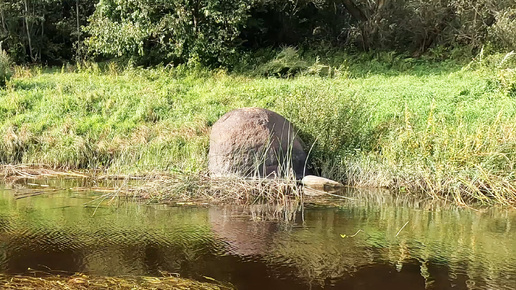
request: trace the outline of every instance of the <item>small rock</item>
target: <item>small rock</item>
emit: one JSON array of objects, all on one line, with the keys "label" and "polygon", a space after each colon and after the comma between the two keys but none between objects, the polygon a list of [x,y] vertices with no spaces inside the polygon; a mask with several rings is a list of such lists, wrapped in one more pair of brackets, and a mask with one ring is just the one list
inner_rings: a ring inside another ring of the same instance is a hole
[{"label": "small rock", "polygon": [[302,184],[307,187],[314,189],[320,190],[329,191],[344,187],[344,185],[338,182],[326,178],[320,177],[313,175],[306,175],[302,180]]}]

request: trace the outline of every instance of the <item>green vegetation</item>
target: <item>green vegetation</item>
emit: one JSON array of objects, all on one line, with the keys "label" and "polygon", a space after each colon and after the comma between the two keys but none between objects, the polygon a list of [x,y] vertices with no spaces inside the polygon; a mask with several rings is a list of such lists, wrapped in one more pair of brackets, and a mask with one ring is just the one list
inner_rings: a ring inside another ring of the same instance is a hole
[{"label": "green vegetation", "polygon": [[[356,186],[386,187],[400,191],[423,192],[433,195],[449,197],[460,203],[474,201],[509,204],[516,201],[514,172],[516,145],[516,57],[513,53],[487,56],[481,54],[472,61],[464,63],[409,58],[391,53],[365,54],[354,56],[329,52],[318,57],[283,51],[269,63],[256,66],[252,73],[228,74],[225,70],[209,71],[181,66],[148,69],[128,67],[121,70],[116,64],[64,66],[60,69],[16,68],[15,75],[0,92],[0,162],[6,164],[44,164],[61,168],[100,170],[112,173],[132,173],[159,172],[192,175],[206,172],[209,128],[222,115],[232,109],[249,106],[264,107],[278,112],[294,123],[308,146],[313,148],[310,155],[313,168],[318,174]],[[277,73],[283,70],[289,78],[260,77],[272,68]],[[289,59],[293,61],[296,70],[289,71]]]},{"label": "green vegetation", "polygon": [[215,67],[232,67],[238,64],[241,54],[272,47],[293,46],[300,48],[329,47],[357,51],[396,51],[418,56],[436,47],[463,48],[476,52],[483,46],[488,44],[498,49],[512,50],[516,48],[516,38],[513,33],[516,26],[514,0],[479,0],[475,1],[455,0],[281,0],[157,0],[2,0],[0,4],[0,43],[16,63],[64,63],[93,56],[102,59],[120,58],[140,64],[199,63]]},{"label": "green vegetation", "polygon": [[16,63],[58,63],[71,60],[84,55],[82,46],[83,34],[81,27],[88,24],[87,19],[94,12],[97,0],[2,0],[0,4],[0,47],[6,50]]},{"label": "green vegetation", "polygon": [[230,67],[239,66],[240,54],[270,47],[295,46],[302,48],[327,47],[363,51],[396,51],[418,56],[435,47],[458,48],[467,48],[472,51],[477,51],[487,43],[499,49],[514,49],[516,42],[513,31],[516,24],[513,0],[483,0],[474,2],[461,0],[396,0],[378,0],[374,1],[356,0],[305,0],[301,1],[279,0],[247,0],[143,1],[116,0],[112,1],[100,1],[84,30],[89,35],[84,44],[93,55],[111,58],[116,57],[142,64],[173,63],[200,63],[204,65]]},{"label": "green vegetation", "polygon": [[251,4],[244,0],[235,1],[215,0],[201,0],[193,1],[178,0],[174,1],[103,1],[99,2],[86,30],[91,36],[84,42],[94,54],[110,57],[132,58],[140,62],[153,63],[165,62],[184,63],[190,61],[206,64],[228,64],[234,62],[235,52],[241,41],[237,39],[241,31],[240,29],[246,22]]}]

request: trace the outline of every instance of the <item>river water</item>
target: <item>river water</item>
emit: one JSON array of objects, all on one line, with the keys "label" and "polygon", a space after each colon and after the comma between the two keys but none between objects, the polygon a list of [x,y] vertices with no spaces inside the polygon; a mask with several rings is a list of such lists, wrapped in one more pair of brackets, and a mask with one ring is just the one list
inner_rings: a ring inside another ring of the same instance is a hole
[{"label": "river water", "polygon": [[0,272],[6,274],[32,275],[36,273],[69,274],[79,272],[91,275],[114,276],[160,276],[172,273],[202,281],[212,278],[242,289],[516,289],[516,211],[502,208],[476,209],[458,207],[430,201],[415,202],[381,192],[362,191],[346,192],[347,198],[328,198],[324,206],[315,204],[238,207],[234,206],[184,206],[155,205],[99,199],[102,193],[68,189],[78,186],[76,181],[31,181],[41,185],[14,185],[0,187]]}]

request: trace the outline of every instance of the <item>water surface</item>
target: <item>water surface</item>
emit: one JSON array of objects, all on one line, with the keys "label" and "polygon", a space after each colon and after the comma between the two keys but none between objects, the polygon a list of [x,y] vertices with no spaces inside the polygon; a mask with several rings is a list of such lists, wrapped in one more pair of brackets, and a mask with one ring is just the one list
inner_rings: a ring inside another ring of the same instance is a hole
[{"label": "water surface", "polygon": [[65,275],[77,272],[106,276],[161,276],[173,273],[203,281],[208,277],[231,284],[241,289],[516,289],[516,212],[506,208],[477,209],[459,208],[431,202],[407,202],[379,192],[347,192],[353,199],[330,199],[328,205],[322,206],[308,203],[303,208],[290,205],[239,207],[230,205],[226,207],[150,205],[133,202],[101,202],[101,193],[68,189],[81,186],[80,181],[41,180],[36,182],[47,186],[21,184],[0,190],[0,272],[7,274],[61,273]]}]

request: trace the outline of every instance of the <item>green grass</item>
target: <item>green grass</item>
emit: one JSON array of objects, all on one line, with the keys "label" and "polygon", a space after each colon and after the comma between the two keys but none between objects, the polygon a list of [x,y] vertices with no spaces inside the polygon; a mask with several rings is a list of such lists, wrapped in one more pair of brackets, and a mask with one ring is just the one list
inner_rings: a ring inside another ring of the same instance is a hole
[{"label": "green grass", "polygon": [[[516,199],[514,167],[516,160],[516,57],[512,55],[479,56],[471,62],[434,61],[401,57],[390,54],[352,56],[342,55],[307,62],[313,64],[293,78],[260,77],[260,68],[240,74],[184,68],[119,69],[114,63],[101,68],[97,64],[57,69],[17,68],[13,77],[0,92],[0,163],[45,164],[58,167],[108,170],[112,172],[139,172],[158,171],[194,174],[206,171],[210,126],[222,115],[232,109],[249,106],[265,107],[282,114],[296,125],[308,146],[312,146],[311,161],[316,172],[324,176],[358,186],[389,187],[400,191],[429,193],[436,197],[447,196],[460,203],[472,200],[485,202],[514,203]],[[319,67],[323,67],[329,76],[321,77]]]}]

